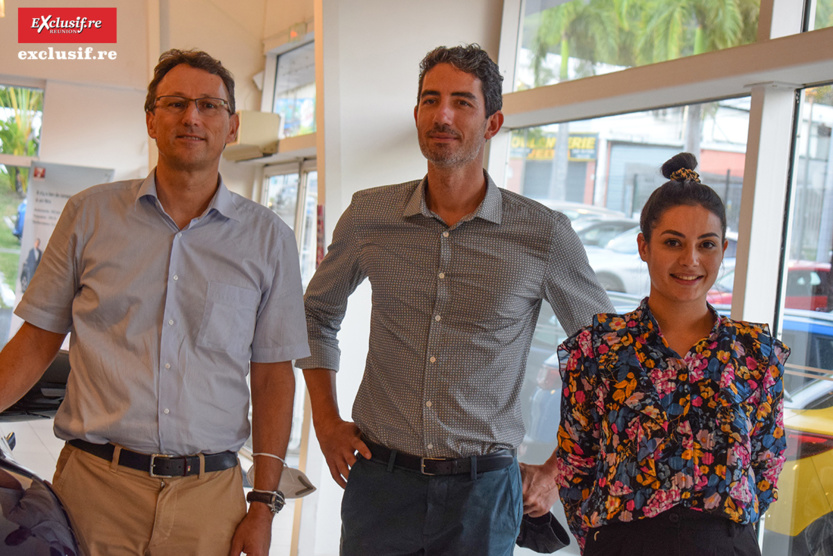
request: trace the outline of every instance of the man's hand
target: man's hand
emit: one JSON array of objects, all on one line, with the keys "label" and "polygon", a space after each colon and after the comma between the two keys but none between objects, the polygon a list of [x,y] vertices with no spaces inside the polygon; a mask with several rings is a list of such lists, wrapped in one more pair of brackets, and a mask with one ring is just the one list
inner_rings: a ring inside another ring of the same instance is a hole
[{"label": "man's hand", "polygon": [[253,502],[250,506],[248,513],[239,524],[232,539],[229,556],[239,556],[243,553],[249,556],[268,556],[271,542],[272,514],[268,506],[258,502]]},{"label": "man's hand", "polygon": [[533,517],[539,517],[548,513],[558,497],[555,460],[551,458],[542,465],[534,465],[519,463],[522,476],[523,494],[523,512]]},{"label": "man's hand", "polygon": [[315,427],[318,440],[333,478],[342,488],[346,487],[350,469],[355,463],[357,459],[357,452],[367,459],[372,457],[370,450],[362,440],[360,430],[355,423],[336,418],[324,424],[319,424]]},{"label": "man's hand", "polygon": [[319,443],[333,478],[341,487],[345,489],[350,469],[357,460],[357,452],[367,459],[372,457],[370,450],[361,439],[361,432],[355,423],[341,419],[336,398],[336,388],[335,371],[328,369],[305,369],[304,375],[312,408],[314,426]]}]

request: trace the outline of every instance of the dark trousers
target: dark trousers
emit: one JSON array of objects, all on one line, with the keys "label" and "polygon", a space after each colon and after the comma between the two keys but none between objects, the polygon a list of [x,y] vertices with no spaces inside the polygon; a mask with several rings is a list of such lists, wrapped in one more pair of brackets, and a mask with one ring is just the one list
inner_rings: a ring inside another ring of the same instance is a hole
[{"label": "dark trousers", "polygon": [[360,458],[351,469],[342,504],[341,556],[425,556],[448,555],[508,556],[512,554],[522,515],[522,485],[517,463],[500,470],[477,474],[474,479],[469,475],[428,476]]},{"label": "dark trousers", "polygon": [[644,518],[632,522],[611,524],[589,530],[583,556],[761,556],[754,525],[741,525],[722,517],[677,506],[653,518]]}]

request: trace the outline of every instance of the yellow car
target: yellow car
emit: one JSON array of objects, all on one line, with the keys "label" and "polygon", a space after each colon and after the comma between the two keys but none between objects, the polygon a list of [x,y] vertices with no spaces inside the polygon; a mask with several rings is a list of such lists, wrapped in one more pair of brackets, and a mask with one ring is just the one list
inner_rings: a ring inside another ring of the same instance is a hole
[{"label": "yellow car", "polygon": [[785,330],[784,340],[794,350],[788,361],[785,379],[785,410],[784,417],[787,440],[786,462],[778,481],[778,500],[767,510],[764,521],[763,556],[833,556],[833,374],[829,369],[833,368],[833,329],[829,315],[808,315],[802,327],[802,311],[795,311],[791,318],[785,319],[785,326],[794,330]]}]

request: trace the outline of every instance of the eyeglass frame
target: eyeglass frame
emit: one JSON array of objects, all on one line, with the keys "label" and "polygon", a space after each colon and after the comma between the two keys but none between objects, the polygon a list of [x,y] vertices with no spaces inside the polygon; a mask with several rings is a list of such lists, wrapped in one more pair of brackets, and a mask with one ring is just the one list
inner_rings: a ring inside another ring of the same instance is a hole
[{"label": "eyeglass frame", "polygon": [[204,115],[204,111],[200,110],[198,102],[205,100],[218,101],[217,103],[221,105],[231,115],[235,114],[231,110],[229,101],[218,97],[210,97],[190,98],[179,95],[161,95],[156,97],[153,107],[155,112],[159,100],[165,98],[174,98],[183,100],[188,102],[180,112],[173,112],[179,114],[184,113],[192,101],[194,103],[198,113]]}]

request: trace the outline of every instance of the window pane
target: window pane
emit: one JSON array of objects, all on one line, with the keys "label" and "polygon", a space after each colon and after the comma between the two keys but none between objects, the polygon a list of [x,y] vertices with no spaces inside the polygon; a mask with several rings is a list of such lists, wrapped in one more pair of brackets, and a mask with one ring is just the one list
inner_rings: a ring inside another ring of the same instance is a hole
[{"label": "window pane", "polygon": [[785,422],[788,460],[779,478],[779,500],[768,510],[764,524],[764,555],[801,554],[822,554],[833,545],[833,516],[830,512],[829,492],[833,492],[833,325],[830,266],[833,243],[833,168],[830,163],[833,149],[830,138],[833,125],[833,98],[830,85],[804,90],[796,126],[791,208],[792,216],[786,273],[782,295],[785,307],[782,319],[782,339],[791,349],[784,378],[785,394]]},{"label": "window pane", "polygon": [[[637,251],[638,218],[642,207],[652,191],[666,181],[659,170],[663,162],[681,151],[690,151],[698,157],[700,179],[714,188],[727,203],[730,239],[722,272],[727,274],[733,271],[736,237],[730,230],[737,230],[751,99],[745,97],[704,104],[675,107],[609,117],[515,130],[510,141],[509,165],[505,187],[535,199],[566,214],[585,246],[591,265],[606,288],[618,313],[632,310],[649,291],[648,272]],[[539,463],[545,460],[555,447],[560,410],[561,385],[555,348],[566,336],[546,302],[542,307],[528,359],[522,401],[528,431],[520,450],[522,461]],[[730,303],[732,282],[728,279],[728,299]],[[560,516],[561,504],[553,508]]]},{"label": "window pane", "polygon": [[5,154],[23,156],[38,156],[42,120],[43,100],[43,90],[14,86],[0,85],[0,153]]},{"label": "window pane", "polygon": [[310,43],[279,56],[277,63],[277,71],[273,112],[281,114],[283,137],[291,137],[315,132],[315,70],[314,43]]},{"label": "window pane", "polygon": [[568,2],[556,0],[527,0],[521,25],[515,90],[521,90],[678,58],[755,42],[760,4],[759,0],[706,0],[669,2],[665,0],[645,0],[630,2],[614,0],[575,0]]},{"label": "window pane", "polygon": [[269,177],[266,186],[266,206],[276,213],[290,228],[295,229],[295,225],[298,189],[298,183],[299,175],[296,173],[276,175]]},{"label": "window pane", "polygon": [[[25,198],[29,177],[29,166],[0,165],[0,216],[6,224],[0,226],[0,289],[0,345],[4,344],[7,338],[12,305],[14,301],[14,292],[25,208]],[[24,157],[37,157],[39,149],[42,121],[43,99],[43,90],[31,88],[6,85],[0,85],[0,154],[12,155]]]},{"label": "window pane", "polygon": [[306,174],[306,195],[299,246],[302,281],[305,288],[316,269],[318,237],[318,194],[317,171],[311,171]]},{"label": "window pane", "polygon": [[808,5],[811,10],[811,17],[809,23],[809,30],[821,29],[833,26],[833,0],[808,0]]}]

